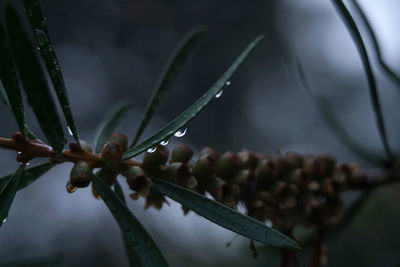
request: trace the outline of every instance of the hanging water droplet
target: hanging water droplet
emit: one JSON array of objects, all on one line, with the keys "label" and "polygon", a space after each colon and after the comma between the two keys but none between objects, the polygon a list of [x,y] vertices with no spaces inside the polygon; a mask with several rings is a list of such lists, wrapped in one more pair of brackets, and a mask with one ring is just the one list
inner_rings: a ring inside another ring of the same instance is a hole
[{"label": "hanging water droplet", "polygon": [[178,137],[183,137],[186,133],[187,132],[187,128],[185,128],[187,127],[183,128],[174,133],[174,136],[180,138]]},{"label": "hanging water droplet", "polygon": [[147,150],[148,153],[152,153],[156,151],[157,148],[156,147],[152,147]]},{"label": "hanging water droplet", "polygon": [[273,222],[271,220],[267,220],[265,223],[265,225],[269,227],[273,227]]},{"label": "hanging water droplet", "polygon": [[166,146],[167,144],[168,146],[169,140],[168,138],[160,142],[160,145]]},{"label": "hanging water droplet", "polygon": [[0,225],[3,225],[5,222],[6,224],[7,218],[4,218],[1,223]]},{"label": "hanging water droplet", "polygon": [[74,193],[77,189],[78,188],[74,186],[69,182],[67,182],[66,187],[67,192],[71,194],[72,193]]},{"label": "hanging water droplet", "polygon": [[230,80],[229,82],[228,80],[225,84],[226,86],[230,86],[231,84]]},{"label": "hanging water droplet", "polygon": [[73,136],[73,133],[69,126],[67,128],[69,135]]},{"label": "hanging water droplet", "polygon": [[215,96],[215,98],[220,98],[221,97],[223,93],[223,89],[221,89]]},{"label": "hanging water droplet", "polygon": [[30,162],[26,162],[25,165],[25,166],[29,166],[30,164]]}]

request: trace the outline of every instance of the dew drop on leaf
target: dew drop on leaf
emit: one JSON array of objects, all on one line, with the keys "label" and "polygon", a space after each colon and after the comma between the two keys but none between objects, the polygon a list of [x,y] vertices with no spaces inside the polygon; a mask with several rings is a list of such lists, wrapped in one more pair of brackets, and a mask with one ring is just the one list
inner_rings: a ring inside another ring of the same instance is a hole
[{"label": "dew drop on leaf", "polygon": [[220,98],[221,97],[223,93],[223,89],[221,89],[215,96],[215,98]]},{"label": "dew drop on leaf", "polygon": [[229,82],[228,80],[225,84],[226,86],[230,86],[231,84],[230,80]]},{"label": "dew drop on leaf", "polygon": [[0,226],[4,224],[5,222],[6,224],[7,218],[4,218],[1,223]]},{"label": "dew drop on leaf", "polygon": [[187,128],[182,128],[184,129],[181,129],[174,133],[174,136],[180,138],[178,137],[183,137],[186,133],[187,132]]},{"label": "dew drop on leaf", "polygon": [[168,138],[160,142],[160,145],[166,146],[167,144],[168,146],[169,140]]},{"label": "dew drop on leaf", "polygon": [[69,126],[67,128],[69,135],[73,136],[72,130],[71,130]]},{"label": "dew drop on leaf", "polygon": [[156,151],[156,147],[152,147],[147,150],[148,153],[152,153]]}]

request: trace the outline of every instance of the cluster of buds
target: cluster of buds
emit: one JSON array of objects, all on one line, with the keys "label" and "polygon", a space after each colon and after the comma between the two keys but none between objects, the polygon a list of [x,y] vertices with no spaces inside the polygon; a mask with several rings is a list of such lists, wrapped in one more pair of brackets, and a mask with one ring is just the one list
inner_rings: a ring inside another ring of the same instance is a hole
[{"label": "cluster of buds", "polygon": [[[134,200],[141,196],[146,197],[146,208],[151,206],[160,209],[166,200],[164,196],[152,188],[151,177],[168,181],[191,189],[203,195],[207,192],[217,201],[235,209],[241,204],[245,207],[248,215],[260,221],[272,223],[274,228],[291,236],[296,226],[310,227],[324,233],[340,221],[344,211],[344,207],[339,194],[366,182],[366,177],[357,172],[357,166],[350,164],[338,164],[332,157],[325,155],[319,155],[315,156],[290,152],[283,155],[277,154],[271,157],[263,154],[254,154],[245,150],[238,153],[227,152],[222,155],[210,148],[204,148],[196,160],[192,160],[193,151],[185,145],[180,143],[173,150],[170,158],[167,147],[159,145],[154,152],[147,152],[144,157],[142,168],[132,167],[127,180],[130,187],[135,192],[131,195]],[[188,210],[182,207],[186,215]]]},{"label": "cluster of buds", "polygon": [[[192,159],[194,153],[191,149],[179,142],[170,154],[167,146],[159,145],[154,149],[145,153],[142,163],[137,166],[123,164],[122,155],[127,148],[127,136],[117,133],[110,135],[100,154],[101,166],[96,166],[86,161],[76,161],[71,171],[70,179],[67,185],[67,190],[72,193],[76,188],[87,187],[93,176],[93,168],[99,168],[95,174],[110,186],[119,174],[126,177],[129,188],[134,192],[129,195],[134,201],[142,197],[146,199],[146,208],[153,207],[161,209],[166,200],[165,196],[152,187],[153,183],[152,178],[162,179],[187,188],[204,195],[208,192],[215,200],[234,209],[240,205],[244,206],[248,215],[262,222],[269,222],[277,230],[295,238],[294,230],[299,226],[317,230],[319,233],[327,231],[339,222],[344,212],[344,207],[339,193],[367,183],[366,177],[358,173],[356,165],[346,164],[338,164],[332,157],[325,155],[319,155],[315,156],[290,152],[283,155],[279,153],[273,156],[262,154],[254,154],[246,150],[237,153],[227,152],[222,155],[210,148],[206,147],[201,151],[196,159]],[[70,143],[70,149],[76,153],[90,153],[92,148],[85,142],[81,140],[80,144]],[[189,211],[186,207],[182,207],[185,214]],[[93,194],[98,197],[93,187]],[[297,240],[305,245],[304,240]]]}]

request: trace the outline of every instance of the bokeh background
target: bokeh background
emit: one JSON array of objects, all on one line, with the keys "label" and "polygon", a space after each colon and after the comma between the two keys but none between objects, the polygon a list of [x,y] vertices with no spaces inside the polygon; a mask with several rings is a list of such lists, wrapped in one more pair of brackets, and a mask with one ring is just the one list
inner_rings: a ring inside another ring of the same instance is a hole
[{"label": "bokeh background", "polygon": [[[198,151],[205,146],[211,146],[219,151],[249,149],[253,151],[273,154],[276,150],[309,153],[329,153],[341,161],[357,162],[366,170],[373,168],[350,152],[337,138],[324,120],[307,92],[301,85],[296,69],[296,59],[301,62],[314,89],[328,98],[340,120],[354,137],[366,147],[383,153],[371,106],[366,79],[359,56],[347,30],[330,1],[308,0],[201,1],[121,0],[54,1],[43,0],[42,4],[47,15],[50,30],[66,81],[73,111],[81,138],[92,142],[98,125],[106,115],[111,106],[119,100],[129,100],[135,105],[118,130],[132,137],[153,87],[169,56],[185,33],[196,26],[207,25],[209,30],[193,50],[184,67],[174,82],[169,95],[142,137],[147,137],[183,111],[209,88],[220,76],[247,44],[261,32],[267,36],[234,77],[222,97],[212,103],[189,125],[187,135],[180,139]],[[60,266],[128,266],[118,226],[102,202],[93,198],[90,189],[79,190],[73,194],[67,194],[65,187],[71,165],[65,164],[56,167],[32,185],[18,193],[6,223],[0,230],[0,264],[24,260],[31,262],[49,260]],[[184,217],[179,205],[172,201],[160,211],[152,209],[144,211],[144,201],[129,202],[129,206],[156,240],[171,266],[277,266],[278,251],[258,244],[259,259],[252,259],[248,240],[239,237],[228,249],[225,245],[236,235],[192,213]],[[328,266],[395,266],[400,264],[400,231],[399,186],[392,185],[376,192],[346,231],[327,242],[329,254]],[[397,33],[400,22],[400,2],[396,0],[359,0],[376,32],[386,61],[400,74],[400,37]],[[399,151],[400,93],[375,64],[375,68],[391,144],[394,151]],[[5,106],[0,105],[1,121],[0,136],[9,136],[17,129],[11,113]],[[17,166],[14,152],[0,150],[0,174],[11,173]],[[28,122],[39,135],[40,130],[31,111],[27,108]],[[5,1],[0,0],[0,11],[3,15]],[[173,147],[177,140],[173,139],[168,147]],[[123,183],[127,195],[127,186]]]}]

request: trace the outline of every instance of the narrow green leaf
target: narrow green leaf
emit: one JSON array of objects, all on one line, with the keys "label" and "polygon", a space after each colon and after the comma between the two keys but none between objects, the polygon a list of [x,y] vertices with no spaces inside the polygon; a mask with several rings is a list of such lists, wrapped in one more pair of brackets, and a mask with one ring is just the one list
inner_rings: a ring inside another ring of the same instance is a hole
[{"label": "narrow green leaf", "polygon": [[393,159],[392,155],[387,138],[384,120],[380,104],[378,92],[375,78],[365,46],[358,28],[354,20],[344,4],[341,0],[332,0],[333,4],[341,15],[347,26],[349,30],[361,57],[368,81],[372,105],[375,113],[376,121],[378,129],[384,148],[389,159]]},{"label": "narrow green leaf", "polygon": [[168,266],[168,265],[155,243],[144,227],[130,211],[127,207],[105,183],[98,177],[94,174],[93,183],[96,190],[100,195],[119,225],[125,236],[131,250],[134,250],[135,254],[140,256],[141,266],[158,266]]},{"label": "narrow green leaf", "polygon": [[333,109],[329,102],[324,98],[315,94],[311,88],[305,75],[301,65],[298,61],[297,64],[297,68],[303,87],[307,90],[319,111],[322,116],[331,128],[336,135],[353,153],[374,165],[381,166],[383,159],[373,152],[369,151],[363,147],[353,138],[349,135],[347,131],[338,120],[334,114]]},{"label": "narrow green leaf", "polygon": [[201,27],[192,30],[185,36],[169,59],[157,83],[153,89],[151,97],[147,105],[146,109],[136,133],[132,143],[130,147],[135,146],[141,135],[150,121],[155,112],[157,111],[161,103],[165,97],[170,86],[175,76],[179,71],[188,56],[189,52],[199,39],[199,37],[208,29],[205,27]]},{"label": "narrow green leaf", "polygon": [[0,228],[7,218],[9,210],[16,194],[17,188],[18,190],[19,181],[24,169],[25,165],[23,163],[12,176],[8,181],[5,186],[1,189],[0,194]]},{"label": "narrow green leaf", "polygon": [[53,149],[59,152],[62,150],[65,143],[66,142],[58,113],[54,102],[50,93],[46,78],[43,71],[34,49],[15,9],[10,2],[7,2],[6,9],[6,13],[7,27],[9,34],[14,57],[21,80],[28,98],[28,101],[32,107],[43,131],[46,137]]},{"label": "narrow green leaf", "polygon": [[1,81],[1,78],[0,81],[0,98],[3,103],[3,104],[8,106],[8,102],[6,93],[5,93],[3,85]]},{"label": "narrow green leaf", "polygon": [[[134,250],[130,249],[129,241],[128,236],[127,238],[122,230],[121,232],[123,239],[125,248],[130,265],[131,266],[140,266],[140,258]],[[126,205],[126,201],[122,188],[117,179],[115,179],[114,184],[114,190],[119,199]]]},{"label": "narrow green leaf", "polygon": [[111,111],[107,117],[102,123],[99,128],[97,132],[97,135],[94,142],[94,149],[95,153],[100,153],[104,145],[107,141],[109,137],[110,134],[114,132],[124,114],[126,113],[131,106],[132,105],[125,102],[121,102],[112,107]]},{"label": "narrow green leaf", "polygon": [[[43,175],[55,165],[52,163],[44,163],[24,170],[21,176],[18,186],[18,190],[21,190],[35,181]],[[11,175],[7,175],[0,178],[0,191],[2,190],[13,176],[15,174],[9,174]]]},{"label": "narrow green leaf", "polygon": [[366,27],[366,29],[372,41],[373,46],[377,59],[378,62],[382,68],[384,72],[400,90],[400,76],[395,73],[389,66],[385,61],[382,54],[378,40],[370,23],[366,15],[356,0],[351,0],[355,8],[360,15],[361,18]]},{"label": "narrow green leaf", "polygon": [[254,219],[240,213],[231,208],[210,199],[195,192],[171,183],[158,179],[154,179],[154,186],[158,191],[183,205],[209,220],[225,228],[256,241],[266,244],[281,248],[300,249],[300,246],[294,241],[285,235],[269,227]]},{"label": "narrow green leaf", "polygon": [[25,133],[24,122],[24,109],[19,84],[17,71],[10,47],[10,43],[8,37],[0,19],[0,78],[1,82],[4,87],[5,92],[7,96],[4,100],[9,100],[4,102],[9,103],[14,116],[16,120],[18,126],[21,133]]},{"label": "narrow green leaf", "polygon": [[133,157],[141,153],[151,147],[170,137],[177,131],[183,128],[204,109],[206,105],[210,103],[219,92],[224,88],[231,77],[239,67],[249,55],[250,53],[265,36],[261,35],[252,42],[247,47],[239,56],[228,69],[214,85],[202,96],[193,104],[176,118],[150,137],[140,144],[128,150],[123,154],[123,158],[126,159]]},{"label": "narrow green leaf", "polygon": [[69,128],[76,141],[79,142],[79,140],[72,113],[64,79],[57,56],[50,37],[47,25],[47,20],[42,11],[39,0],[24,0],[24,7],[37,43],[41,55],[45,63],[49,75],[52,82],[60,104]]}]

